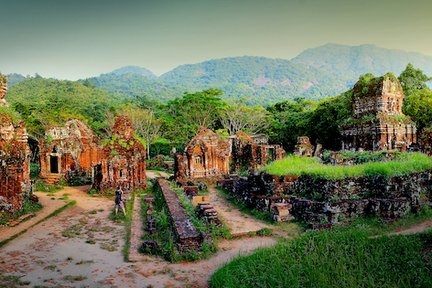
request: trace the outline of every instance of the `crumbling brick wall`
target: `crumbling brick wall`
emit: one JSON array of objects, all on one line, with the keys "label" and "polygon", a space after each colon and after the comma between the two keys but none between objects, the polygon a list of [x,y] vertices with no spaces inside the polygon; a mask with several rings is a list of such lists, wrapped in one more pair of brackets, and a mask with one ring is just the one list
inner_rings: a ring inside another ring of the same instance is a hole
[{"label": "crumbling brick wall", "polygon": [[18,125],[14,124],[11,118],[6,115],[0,115],[0,211],[6,211],[11,212],[22,209],[24,196],[30,192],[30,150],[27,143],[27,133],[23,121]]},{"label": "crumbling brick wall", "polygon": [[425,200],[421,195],[423,193],[428,202],[432,199],[432,171],[425,172],[387,178],[383,177],[354,177],[341,180],[332,180],[313,177],[306,175],[298,176],[277,176],[264,173],[238,178],[234,180],[226,180],[219,182],[220,186],[226,189],[236,198],[251,208],[265,211],[269,211],[273,203],[282,203],[286,202],[292,204],[290,211],[296,218],[312,224],[327,223],[336,223],[341,219],[347,219],[373,215],[388,220],[398,219],[411,211],[417,211]]},{"label": "crumbling brick wall", "polygon": [[312,157],[314,153],[314,147],[311,143],[309,137],[305,136],[302,136],[297,138],[297,143],[295,146],[294,154],[301,156],[310,157]]},{"label": "crumbling brick wall", "polygon": [[75,172],[81,172],[90,176],[92,175],[92,170],[95,165],[99,163],[102,156],[102,150],[100,146],[99,140],[90,128],[80,121],[76,119],[72,119],[66,122],[64,126],[58,126],[52,127],[47,130],[44,138],[39,140],[40,162],[41,162],[40,177],[49,183],[52,179],[59,179]]},{"label": "crumbling brick wall", "polygon": [[120,186],[124,189],[145,189],[146,185],[146,150],[140,139],[136,135],[129,117],[125,116],[117,116],[112,131],[112,135],[110,139],[103,149],[103,155],[100,160],[100,165],[95,166],[94,188],[101,190],[115,188]]},{"label": "crumbling brick wall", "polygon": [[218,178],[229,174],[229,165],[230,151],[229,142],[220,138],[222,137],[209,129],[205,128],[201,128],[197,134],[189,143],[186,147],[184,153],[177,154],[175,158],[175,175],[178,182],[184,183],[188,181],[192,181],[198,179]]},{"label": "crumbling brick wall", "polygon": [[178,250],[181,252],[194,251],[200,251],[203,243],[203,238],[194,226],[187,214],[186,211],[182,205],[178,196],[172,189],[169,182],[166,179],[160,178],[157,179],[157,184],[159,187],[167,205],[172,222],[174,230],[176,237]]},{"label": "crumbling brick wall", "polygon": [[280,145],[268,144],[267,138],[262,135],[251,135],[239,130],[235,135],[230,137],[231,145],[231,173],[236,173],[243,170],[256,171],[260,166],[264,166],[273,161],[281,159],[287,155]]}]

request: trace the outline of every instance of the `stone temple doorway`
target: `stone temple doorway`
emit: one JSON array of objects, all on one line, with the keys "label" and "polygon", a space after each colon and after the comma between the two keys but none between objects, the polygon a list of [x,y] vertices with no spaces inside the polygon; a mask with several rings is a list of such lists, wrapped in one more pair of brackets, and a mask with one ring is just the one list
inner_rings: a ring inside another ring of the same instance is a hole
[{"label": "stone temple doorway", "polygon": [[50,173],[54,173],[57,174],[59,173],[58,156],[52,156],[51,154],[50,159]]}]

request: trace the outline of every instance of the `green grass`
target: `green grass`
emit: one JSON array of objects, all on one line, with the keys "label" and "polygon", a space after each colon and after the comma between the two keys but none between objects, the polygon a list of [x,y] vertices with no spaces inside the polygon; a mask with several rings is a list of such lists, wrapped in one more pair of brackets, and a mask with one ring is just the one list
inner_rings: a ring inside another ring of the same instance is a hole
[{"label": "green grass", "polygon": [[[346,229],[360,229],[364,231],[371,236],[382,235],[409,227],[420,223],[432,219],[432,208],[425,205],[421,209],[418,213],[414,213],[410,214],[403,218],[397,220],[391,223],[386,222],[382,219],[376,217],[368,218],[358,218],[349,223],[351,227],[347,227]],[[338,229],[344,229],[342,226]]]},{"label": "green grass", "polygon": [[126,232],[125,237],[125,241],[122,252],[123,252],[124,261],[128,262],[129,260],[129,256],[131,240],[131,229],[133,210],[135,198],[137,191],[132,191],[131,196],[131,198],[128,202],[127,200],[126,209],[125,230]]},{"label": "green grass", "polygon": [[321,163],[319,159],[295,156],[289,156],[281,160],[276,161],[267,166],[262,170],[268,173],[276,175],[308,175],[319,178],[332,179],[343,179],[352,177],[367,176],[382,176],[386,177],[399,176],[420,172],[432,169],[432,158],[422,153],[401,153],[397,160],[391,161],[371,162],[350,166],[326,165]]},{"label": "green grass", "polygon": [[57,185],[50,185],[46,184],[40,179],[39,179],[35,182],[34,187],[34,189],[35,191],[48,192],[52,193],[60,190],[64,188],[64,184],[65,184],[62,180],[61,183]]},{"label": "green grass", "polygon": [[380,237],[371,239],[363,229],[349,229],[345,228],[328,231],[309,232],[294,240],[284,240],[272,248],[263,249],[249,256],[238,258],[218,270],[210,279],[210,287],[342,287],[431,287],[432,281],[432,230],[426,233],[407,236]]},{"label": "green grass", "polygon": [[22,209],[14,213],[0,212],[0,226],[2,225],[6,225],[12,220],[18,219],[20,217],[27,214],[31,213],[35,213],[43,208],[42,204],[38,203],[34,203],[31,201],[26,197],[25,196]]}]

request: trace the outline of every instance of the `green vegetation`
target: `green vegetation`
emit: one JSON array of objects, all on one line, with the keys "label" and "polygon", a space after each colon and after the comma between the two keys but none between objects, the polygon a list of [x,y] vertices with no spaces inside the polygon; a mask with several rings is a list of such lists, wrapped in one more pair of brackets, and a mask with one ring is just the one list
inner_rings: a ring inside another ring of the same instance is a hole
[{"label": "green vegetation", "polygon": [[[387,159],[403,159],[404,155],[401,152],[393,150],[394,151],[375,151],[377,152],[365,151],[354,152],[348,151],[343,151],[337,154],[336,159],[352,160],[355,164],[359,164],[369,162],[375,162],[384,161]],[[331,151],[323,151],[322,162],[326,164],[330,163],[331,157]]]},{"label": "green vegetation", "polygon": [[29,133],[38,137],[43,137],[46,126],[60,125],[71,118],[76,118],[85,122],[96,132],[101,132],[108,127],[106,116],[107,112],[114,109],[120,102],[111,95],[99,89],[88,87],[76,82],[50,79],[45,79],[41,77],[29,78],[11,87],[8,93],[7,100],[21,116],[24,120]]},{"label": "green vegetation", "polygon": [[133,213],[134,202],[136,199],[135,200],[135,195],[139,195],[141,191],[137,190],[138,191],[133,191],[131,194],[131,198],[126,204],[126,210],[125,229],[126,233],[125,234],[125,241],[122,252],[123,252],[124,261],[128,262],[129,261],[129,257],[131,240],[131,229]]},{"label": "green vegetation", "polygon": [[97,87],[124,99],[131,98],[147,104],[155,100],[165,102],[180,97],[184,91],[194,92],[212,87],[219,89],[224,93],[223,100],[234,100],[246,97],[249,104],[256,104],[265,106],[299,97],[316,100],[325,98],[331,95],[337,95],[353,86],[359,76],[368,72],[378,75],[391,71],[399,74],[409,62],[431,74],[432,70],[431,58],[394,50],[385,49],[370,45],[350,46],[328,44],[323,46],[306,50],[292,60],[272,59],[261,57],[234,57],[211,60],[196,64],[182,65],[158,77],[145,69],[134,67],[124,67],[112,72],[80,81],[86,85]]},{"label": "green vegetation", "polygon": [[432,254],[431,250],[432,236],[432,230],[426,233],[407,236],[383,236],[372,239],[368,237],[368,233],[360,227],[344,228],[328,231],[308,232],[296,240],[283,240],[276,247],[261,250],[250,256],[240,257],[218,270],[210,279],[210,287],[357,287],[429,287],[432,282]]},{"label": "green vegetation", "polygon": [[[7,120],[7,122],[11,121],[14,125],[16,125],[20,122],[19,121],[21,118],[20,114],[15,111],[12,107],[6,106],[0,106],[0,115],[5,117]],[[2,117],[0,117],[0,124],[4,124],[1,122],[3,121]]]},{"label": "green vegetation", "polygon": [[5,275],[4,276],[3,271],[0,270],[0,286],[3,287],[15,288],[22,287],[27,287],[32,283],[29,281],[24,281],[20,279],[23,277],[24,277],[24,275],[20,276],[10,275]]},{"label": "green vegetation", "polygon": [[[361,121],[370,121],[374,118],[352,119],[352,94],[370,94],[373,84],[385,76],[376,78],[371,74],[365,74],[358,81],[364,85],[355,91],[349,90],[336,97],[331,97],[318,101],[309,100],[301,93],[295,93],[300,97],[270,105],[265,111],[261,106],[251,107],[245,106],[254,103],[254,93],[259,93],[261,101],[270,104],[274,100],[267,98],[262,88],[274,84],[267,84],[253,91],[248,95],[228,93],[210,80],[206,85],[206,90],[199,91],[195,88],[177,90],[181,95],[164,103],[148,101],[148,94],[136,92],[132,97],[120,97],[117,92],[112,95],[98,89],[85,81],[81,83],[48,79],[40,77],[28,78],[12,86],[8,95],[8,100],[24,120],[30,134],[37,137],[41,136],[47,126],[61,124],[71,117],[75,117],[85,122],[98,134],[109,138],[107,130],[116,114],[126,114],[130,116],[139,137],[144,139],[149,155],[154,156],[160,153],[168,156],[173,146],[180,152],[201,126],[206,126],[223,135],[236,132],[239,128],[254,133],[263,133],[268,136],[271,143],[282,144],[287,151],[292,151],[298,136],[308,135],[313,143],[321,143],[325,149],[339,150],[341,146],[340,126]],[[408,65],[399,77],[407,94],[403,108],[407,117],[395,116],[387,117],[390,121],[405,122],[413,118],[420,132],[432,124],[432,92],[427,87],[423,72]],[[255,60],[257,64],[245,64],[250,70],[246,74],[239,76],[244,81],[256,72],[253,67],[263,65],[270,67],[277,62],[252,57],[251,60],[246,57],[239,60],[227,59],[213,72],[230,68],[233,63],[240,65]],[[130,77],[134,75],[145,78],[149,81],[157,81],[146,72],[133,68],[108,74],[112,77]],[[232,76],[225,77],[223,73],[217,75],[228,81]],[[163,78],[176,83],[167,73]],[[126,87],[133,84],[126,81],[122,85]],[[284,89],[292,85],[278,85]],[[212,67],[212,64],[206,63],[203,67]],[[209,89],[209,87],[218,87],[223,91],[216,89]],[[333,91],[322,96],[334,95]],[[394,74],[385,74],[393,79]],[[8,113],[15,113],[10,108]],[[229,97],[231,101],[223,101]],[[195,91],[182,93],[186,90]]]},{"label": "green vegetation", "polygon": [[289,156],[286,158],[272,163],[264,168],[264,171],[270,174],[281,175],[309,175],[315,177],[330,179],[342,179],[351,177],[366,176],[382,176],[387,177],[405,175],[432,169],[432,158],[420,153],[401,153],[396,160],[391,161],[371,162],[350,166],[326,165],[321,163],[319,159],[294,156]]},{"label": "green vegetation", "polygon": [[54,185],[45,184],[41,179],[38,179],[34,184],[34,190],[36,191],[47,192],[52,193],[60,190],[63,189],[66,183],[62,180],[60,181],[61,183]]},{"label": "green vegetation", "polygon": [[[157,250],[140,250],[144,253],[160,255],[170,262],[176,262],[185,260],[192,261],[207,258],[217,251],[217,241],[219,237],[227,238],[231,238],[229,230],[225,225],[218,227],[213,226],[198,218],[196,214],[195,209],[190,201],[181,189],[173,188],[180,198],[181,203],[198,232],[211,237],[211,241],[204,241],[200,252],[193,251],[189,251],[181,253],[177,250],[172,220],[169,215],[169,212],[159,188],[151,189],[150,184],[146,195],[153,195],[155,200],[154,205],[154,211],[152,215],[155,220],[155,225],[158,230],[152,233],[147,233],[141,238],[144,240],[154,240],[157,244]],[[148,205],[143,198],[141,202],[142,219],[145,227],[147,222],[147,213]]]},{"label": "green vegetation", "polygon": [[35,213],[43,208],[42,204],[33,202],[26,197],[25,197],[23,201],[23,205],[22,209],[13,213],[4,212],[0,211],[0,226],[4,225],[8,225],[9,222],[17,219],[22,216],[28,214],[32,213],[31,214]]}]

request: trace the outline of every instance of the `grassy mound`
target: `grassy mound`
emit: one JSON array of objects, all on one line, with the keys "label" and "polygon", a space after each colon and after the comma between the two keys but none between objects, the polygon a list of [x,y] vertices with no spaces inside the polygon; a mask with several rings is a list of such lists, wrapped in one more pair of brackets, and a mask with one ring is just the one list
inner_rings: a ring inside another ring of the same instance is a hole
[{"label": "grassy mound", "polygon": [[383,176],[385,177],[400,176],[432,169],[432,158],[422,153],[401,153],[394,161],[368,162],[351,166],[335,166],[322,164],[318,158],[310,158],[295,156],[289,156],[281,160],[275,161],[262,169],[269,174],[282,175],[309,175],[329,179],[341,179],[360,176]]},{"label": "grassy mound", "polygon": [[309,232],[297,240],[282,242],[273,248],[261,250],[252,255],[238,258],[217,271],[210,280],[210,287],[365,287],[432,287],[432,231],[422,234],[407,236],[382,237],[371,239],[365,231],[358,231],[350,230],[345,232],[339,231]]}]

